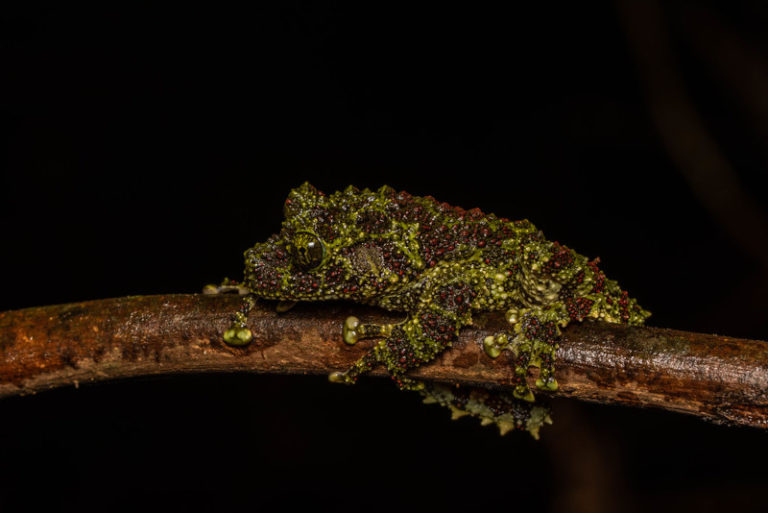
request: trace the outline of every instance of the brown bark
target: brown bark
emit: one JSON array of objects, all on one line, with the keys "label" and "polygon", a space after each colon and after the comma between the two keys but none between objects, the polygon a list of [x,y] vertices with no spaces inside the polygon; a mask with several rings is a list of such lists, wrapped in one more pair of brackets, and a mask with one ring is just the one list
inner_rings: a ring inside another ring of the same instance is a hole
[{"label": "brown bark", "polygon": [[[120,298],[34,308],[0,313],[0,396],[24,394],[91,381],[142,375],[218,371],[238,371],[290,374],[323,374],[347,368],[374,343],[366,340],[350,347],[341,341],[341,322],[352,313],[368,322],[393,322],[401,316],[351,304],[303,304],[284,314],[275,313],[273,304],[263,302],[250,314],[249,325],[255,336],[251,344],[242,348],[228,347],[220,339],[241,299],[235,296],[170,295]],[[596,402],[655,407],[697,415],[714,422],[768,427],[768,346],[765,342],[647,327],[639,328],[585,321],[565,329],[558,353],[558,395]],[[412,372],[417,377],[455,383],[508,386],[513,371],[504,354],[494,361],[483,354],[481,339],[504,329],[505,322],[501,314],[490,314],[476,317],[474,326],[462,330],[459,342],[436,361]],[[385,376],[384,369],[375,369],[372,375]]]}]

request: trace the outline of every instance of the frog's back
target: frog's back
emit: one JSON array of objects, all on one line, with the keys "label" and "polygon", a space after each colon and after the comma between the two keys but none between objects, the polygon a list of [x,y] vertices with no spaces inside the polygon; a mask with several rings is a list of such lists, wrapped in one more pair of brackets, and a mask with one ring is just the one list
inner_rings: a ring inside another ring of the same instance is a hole
[{"label": "frog's back", "polygon": [[429,196],[420,197],[388,189],[389,197],[386,209],[394,221],[418,225],[418,240],[424,262],[428,268],[433,267],[442,261],[460,259],[470,251],[481,249],[487,260],[486,264],[494,264],[503,259],[509,262],[514,256],[516,247],[527,242],[543,240],[543,234],[527,219],[514,221],[491,214],[486,214],[477,208],[467,209],[440,202]]}]

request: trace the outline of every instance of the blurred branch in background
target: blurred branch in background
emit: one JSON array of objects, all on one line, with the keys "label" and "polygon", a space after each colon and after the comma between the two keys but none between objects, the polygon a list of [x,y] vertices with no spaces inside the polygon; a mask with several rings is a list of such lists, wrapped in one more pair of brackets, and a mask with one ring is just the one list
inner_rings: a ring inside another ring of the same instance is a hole
[{"label": "blurred branch in background", "polygon": [[[708,130],[691,98],[674,54],[664,9],[657,1],[642,2],[618,0],[618,10],[636,60],[653,119],[666,150],[698,199],[744,253],[759,266],[758,273],[736,285],[730,296],[723,297],[712,315],[735,319],[744,327],[762,323],[768,304],[768,216],[743,186],[735,169]],[[750,50],[709,11],[689,8],[682,13],[687,36],[704,59],[710,60],[722,79],[735,93],[757,122],[762,138],[768,137],[768,100],[765,93],[768,82],[768,73],[760,55]],[[724,269],[712,272],[728,272]]]},{"label": "blurred branch in background", "polygon": [[[340,333],[343,320],[353,313],[373,323],[387,323],[399,321],[398,315],[347,304],[304,304],[285,314],[276,313],[272,304],[260,303],[248,320],[255,340],[243,348],[228,347],[220,340],[241,300],[237,297],[211,297],[200,295],[132,296],[128,297],[27,309],[0,313],[0,396],[19,395],[85,382],[144,375],[171,374],[211,371],[292,374],[323,374],[347,368],[371,347],[372,342],[349,346],[342,343]],[[649,406],[696,415],[718,423],[768,427],[768,345],[762,342],[648,327],[635,327],[586,321],[566,328],[557,354],[560,388],[555,395],[602,403],[613,403],[637,407]],[[484,355],[481,340],[506,326],[503,314],[479,315],[473,327],[462,330],[459,342],[434,362],[412,371],[414,377],[458,384],[504,387],[513,383],[513,367],[505,358],[491,359]],[[387,373],[379,367],[370,373],[381,377]]]},{"label": "blurred branch in background", "polygon": [[705,126],[687,91],[674,60],[660,7],[656,2],[628,2],[618,2],[630,42],[635,54],[654,120],[667,150],[695,194],[747,254],[768,269],[768,219],[760,207],[742,186],[733,168]]},{"label": "blurred branch in background", "polygon": [[[715,13],[703,8],[689,8],[684,11],[685,18],[682,27],[685,39],[701,59],[710,66],[715,75],[729,90],[730,96],[753,121],[754,127],[762,141],[768,141],[768,66],[765,57],[744,37],[725,23],[719,20]],[[768,144],[762,144],[759,148],[765,152],[768,148]],[[768,152],[764,155],[768,163]]]}]

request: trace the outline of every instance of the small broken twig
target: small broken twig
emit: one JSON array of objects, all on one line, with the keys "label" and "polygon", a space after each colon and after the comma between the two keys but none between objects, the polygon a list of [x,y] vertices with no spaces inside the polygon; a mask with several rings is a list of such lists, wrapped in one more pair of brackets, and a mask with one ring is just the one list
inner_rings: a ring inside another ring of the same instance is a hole
[{"label": "small broken twig", "polygon": [[[302,304],[290,312],[278,314],[271,303],[261,303],[250,313],[249,324],[255,339],[246,347],[229,347],[220,339],[240,301],[237,296],[166,295],[130,297],[33,308],[0,313],[0,396],[27,394],[62,386],[129,376],[215,371],[239,371],[288,374],[322,374],[345,369],[371,347],[371,340],[350,347],[341,341],[341,323],[352,313],[368,322],[385,323],[396,321],[400,315],[344,303]],[[595,402],[654,407],[692,414],[720,423],[768,427],[768,343],[650,327],[634,327],[596,322],[574,323],[564,331],[557,354],[558,362],[556,377],[561,387],[555,394]],[[499,333],[506,325],[502,313],[477,316],[474,326],[462,330],[459,341],[435,361],[411,372],[414,377],[452,383],[504,387],[512,383],[513,367],[502,357],[494,360],[484,355],[481,342],[486,335]],[[371,375],[386,375],[384,369],[375,369]],[[535,368],[529,375],[535,381]]]}]

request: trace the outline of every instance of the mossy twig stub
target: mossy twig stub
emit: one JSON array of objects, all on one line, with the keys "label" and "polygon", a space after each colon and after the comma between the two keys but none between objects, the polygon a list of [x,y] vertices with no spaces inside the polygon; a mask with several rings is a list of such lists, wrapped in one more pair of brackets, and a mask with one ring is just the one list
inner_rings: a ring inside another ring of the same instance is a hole
[{"label": "mossy twig stub", "polygon": [[[396,314],[345,303],[303,304],[286,313],[277,313],[273,303],[260,302],[250,315],[248,325],[255,339],[246,347],[228,347],[221,338],[241,300],[237,296],[165,295],[129,297],[33,308],[0,313],[0,396],[25,394],[84,382],[134,376],[214,371],[295,374],[324,374],[346,368],[372,346],[373,340],[350,346],[341,342],[341,323],[352,314],[371,322],[386,323],[400,320]],[[764,342],[649,327],[637,327],[586,321],[565,329],[560,344],[556,377],[561,388],[553,394],[596,402],[655,407],[692,414],[718,423],[768,427],[768,345]],[[509,386],[512,382],[512,367],[503,357],[493,360],[485,355],[481,344],[485,336],[497,332],[506,322],[502,314],[477,315],[474,325],[463,330],[457,343],[434,362],[412,372],[415,377],[451,383]],[[386,376],[384,369],[376,369],[372,375]],[[535,380],[535,368],[528,379]]]}]

